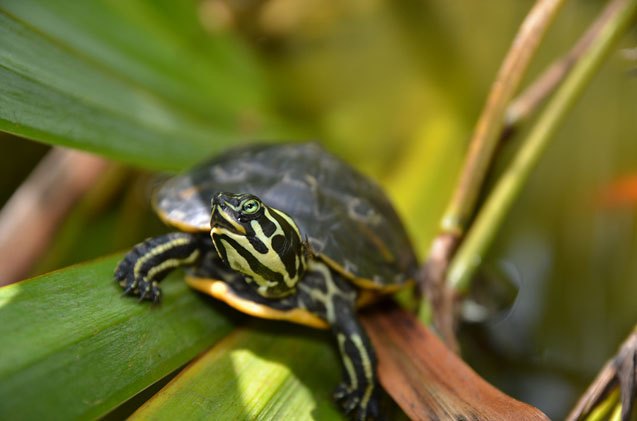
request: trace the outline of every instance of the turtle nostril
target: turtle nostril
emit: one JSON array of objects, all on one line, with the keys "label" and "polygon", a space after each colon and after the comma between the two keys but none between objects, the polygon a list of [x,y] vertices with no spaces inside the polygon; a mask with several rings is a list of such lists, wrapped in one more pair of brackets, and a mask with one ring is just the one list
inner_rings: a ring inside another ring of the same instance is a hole
[{"label": "turtle nostril", "polygon": [[213,197],[212,204],[213,206],[218,205],[216,206],[221,206],[224,202],[223,197],[224,199],[224,194],[222,193],[216,193]]}]

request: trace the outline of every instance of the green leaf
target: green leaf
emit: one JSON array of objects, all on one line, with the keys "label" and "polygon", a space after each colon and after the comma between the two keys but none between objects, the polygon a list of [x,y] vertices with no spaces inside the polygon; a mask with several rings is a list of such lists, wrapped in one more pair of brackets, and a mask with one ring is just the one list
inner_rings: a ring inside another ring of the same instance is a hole
[{"label": "green leaf", "polygon": [[14,0],[0,4],[0,129],[47,143],[76,147],[143,166],[160,169],[180,169],[200,160],[201,156],[268,128],[265,87],[258,64],[238,41],[227,34],[208,35],[201,29],[195,8],[138,0],[123,2],[100,0],[77,2]]},{"label": "green leaf", "polygon": [[[121,297],[121,289],[113,282],[112,273],[120,255],[72,267],[5,287],[0,289],[0,336],[2,343],[0,352],[0,419],[57,419],[94,418],[105,414],[142,390],[181,366],[229,332],[233,326],[228,317],[215,310],[210,301],[188,289],[184,282],[163,282],[164,297],[161,305],[139,304],[135,298]],[[184,275],[178,274],[172,278],[179,278]]]},{"label": "green leaf", "polygon": [[133,415],[132,419],[208,419],[213,412],[216,419],[246,420],[251,419],[342,419],[343,417],[331,399],[331,395],[339,380],[339,359],[327,338],[325,332],[312,331],[285,323],[257,322],[254,329],[239,329],[220,342],[205,355],[186,368],[169,384],[145,404]]}]

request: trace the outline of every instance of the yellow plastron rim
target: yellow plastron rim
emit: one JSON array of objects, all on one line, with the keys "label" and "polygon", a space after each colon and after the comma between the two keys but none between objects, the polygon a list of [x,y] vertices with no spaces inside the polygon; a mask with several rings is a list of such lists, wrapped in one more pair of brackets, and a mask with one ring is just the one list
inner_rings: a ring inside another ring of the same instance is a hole
[{"label": "yellow plastron rim", "polygon": [[306,310],[298,308],[287,310],[279,310],[242,298],[234,293],[224,281],[206,278],[201,278],[193,276],[186,276],[186,282],[190,287],[226,303],[232,307],[244,313],[252,316],[266,319],[283,320],[320,329],[326,329],[330,326],[323,320]]}]

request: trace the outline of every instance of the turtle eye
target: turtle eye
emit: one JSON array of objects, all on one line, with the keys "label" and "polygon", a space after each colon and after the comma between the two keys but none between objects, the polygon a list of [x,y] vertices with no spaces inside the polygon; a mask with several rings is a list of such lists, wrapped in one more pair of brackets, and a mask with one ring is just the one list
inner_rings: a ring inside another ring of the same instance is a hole
[{"label": "turtle eye", "polygon": [[259,209],[260,205],[258,201],[254,199],[252,199],[245,201],[242,205],[242,210],[244,214],[252,214],[256,213]]}]

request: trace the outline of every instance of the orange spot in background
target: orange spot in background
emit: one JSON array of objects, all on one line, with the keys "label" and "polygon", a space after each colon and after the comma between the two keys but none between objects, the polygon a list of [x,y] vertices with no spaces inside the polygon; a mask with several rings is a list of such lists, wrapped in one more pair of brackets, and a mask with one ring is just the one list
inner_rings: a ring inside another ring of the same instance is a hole
[{"label": "orange spot in background", "polygon": [[628,175],[622,176],[607,184],[599,193],[597,199],[598,206],[604,208],[612,208],[637,205],[637,174],[632,174]]}]

